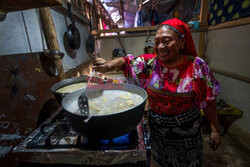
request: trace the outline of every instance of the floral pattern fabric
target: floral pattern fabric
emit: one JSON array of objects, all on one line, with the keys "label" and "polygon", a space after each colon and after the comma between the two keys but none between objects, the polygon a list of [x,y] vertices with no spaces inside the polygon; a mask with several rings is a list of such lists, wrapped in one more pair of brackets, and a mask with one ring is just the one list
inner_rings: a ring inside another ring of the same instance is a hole
[{"label": "floral pattern fabric", "polygon": [[213,75],[209,67],[203,59],[196,57],[185,55],[184,61],[170,68],[164,65],[155,55],[151,54],[147,54],[136,57],[129,54],[125,59],[125,66],[124,73],[130,83],[132,83],[145,89],[149,86],[151,86],[157,89],[174,93],[195,93],[195,105],[199,108],[206,108],[207,102],[214,100],[216,96],[220,93],[220,85]]}]

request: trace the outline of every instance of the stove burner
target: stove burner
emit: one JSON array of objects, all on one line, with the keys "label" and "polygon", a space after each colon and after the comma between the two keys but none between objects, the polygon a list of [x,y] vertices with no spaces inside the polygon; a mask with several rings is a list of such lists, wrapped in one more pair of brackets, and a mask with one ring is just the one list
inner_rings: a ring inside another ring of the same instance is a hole
[{"label": "stove burner", "polygon": [[87,150],[96,150],[119,149],[131,149],[135,148],[138,144],[138,134],[136,129],[131,130],[130,132],[122,136],[116,138],[105,140],[99,140],[91,138],[87,138],[84,136],[79,135],[73,130],[69,124],[69,122],[63,113],[64,112],[60,112],[54,119],[47,123],[41,125],[39,133],[27,144],[27,148],[79,148]]},{"label": "stove burner", "polygon": [[138,138],[137,131],[135,128],[128,133],[122,136],[115,138],[111,139],[101,140],[91,138],[87,138],[79,135],[77,138],[77,147],[82,148],[94,150],[99,150],[99,149],[103,150],[112,149],[120,149],[118,150],[125,149],[132,149],[136,147],[138,143]]},{"label": "stove burner", "polygon": [[71,128],[62,108],[60,108],[38,128],[33,131],[29,136],[16,147],[12,151],[18,154],[19,162],[40,164],[46,166],[56,164],[62,164],[77,165],[98,166],[102,165],[107,166],[124,166],[145,167],[146,165],[150,165],[150,157],[147,143],[148,137],[142,122],[134,129],[122,136],[108,140],[100,140],[87,138],[83,136],[79,136],[79,134]]},{"label": "stove burner", "polygon": [[54,145],[60,145],[60,141],[63,139],[66,141],[62,143],[69,143],[71,142],[70,137],[73,137],[77,135],[74,131],[71,130],[71,128],[68,123],[63,123],[59,122],[61,123],[57,124],[53,130],[48,136],[45,141],[45,147],[47,147],[47,148]]}]

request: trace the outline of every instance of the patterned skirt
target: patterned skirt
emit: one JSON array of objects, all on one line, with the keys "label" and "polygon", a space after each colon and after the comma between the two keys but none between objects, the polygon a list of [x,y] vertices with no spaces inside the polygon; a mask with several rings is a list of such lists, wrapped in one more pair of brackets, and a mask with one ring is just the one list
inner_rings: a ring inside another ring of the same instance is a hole
[{"label": "patterned skirt", "polygon": [[176,115],[170,115],[170,116],[163,114],[159,114],[151,110],[149,113],[150,138],[150,142],[154,159],[163,167],[186,167],[190,166],[193,167],[197,167],[201,166],[202,154],[202,147],[201,124],[201,113],[196,107],[192,107],[189,111]]}]

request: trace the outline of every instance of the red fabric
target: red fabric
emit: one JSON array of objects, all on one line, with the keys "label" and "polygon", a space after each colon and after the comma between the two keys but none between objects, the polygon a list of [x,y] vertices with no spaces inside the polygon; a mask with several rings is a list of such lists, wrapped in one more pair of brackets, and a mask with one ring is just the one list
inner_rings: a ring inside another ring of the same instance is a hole
[{"label": "red fabric", "polygon": [[125,62],[125,66],[123,66],[124,75],[127,79],[129,76],[128,77],[129,71],[129,69],[125,67],[128,66],[128,67],[131,66],[130,60],[126,57],[124,57]]},{"label": "red fabric", "polygon": [[168,20],[160,24],[163,25],[169,25],[175,28],[182,34],[184,34],[186,41],[185,45],[183,49],[184,50],[184,54],[189,55],[191,55],[195,57],[198,56],[196,51],[194,43],[189,29],[185,23],[180,20],[176,18],[175,18]]},{"label": "red fabric", "polygon": [[107,28],[107,27],[104,21],[102,21],[103,29],[106,30]]},{"label": "red fabric", "polygon": [[[185,60],[181,63],[171,68],[177,69],[179,72],[179,73],[178,77],[183,79],[187,77],[193,78],[193,62],[189,60],[188,61],[185,55]],[[179,83],[175,82],[177,81],[172,81],[173,75],[175,75],[167,72],[161,76],[165,78],[163,78],[163,86],[162,90],[173,92],[177,92],[176,91],[178,87]],[[162,65],[166,66],[162,63],[161,65]],[[169,68],[170,70],[172,69],[170,68]]]},{"label": "red fabric", "polygon": [[188,95],[187,93],[179,93],[177,96],[177,94],[160,92],[160,90],[154,90],[153,88],[149,87],[147,90],[148,95],[148,99],[150,107],[153,111],[158,113],[160,114],[175,115],[183,113],[187,111],[194,106],[193,99],[193,95],[192,93]]},{"label": "red fabric", "polygon": [[137,57],[141,57],[144,58],[144,59],[147,63],[148,60],[153,58],[154,57],[156,56],[153,54],[144,54]]}]

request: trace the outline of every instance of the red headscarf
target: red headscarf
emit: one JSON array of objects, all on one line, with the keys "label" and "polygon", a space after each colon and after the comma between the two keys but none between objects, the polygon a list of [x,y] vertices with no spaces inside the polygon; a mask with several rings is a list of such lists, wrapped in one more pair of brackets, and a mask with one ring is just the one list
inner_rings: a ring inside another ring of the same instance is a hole
[{"label": "red headscarf", "polygon": [[185,45],[183,49],[184,54],[189,55],[193,55],[194,57],[198,56],[196,51],[194,43],[189,29],[185,23],[178,19],[175,18],[168,20],[160,24],[163,25],[169,25],[173,27],[178,30],[182,35],[183,33],[186,40]]}]

